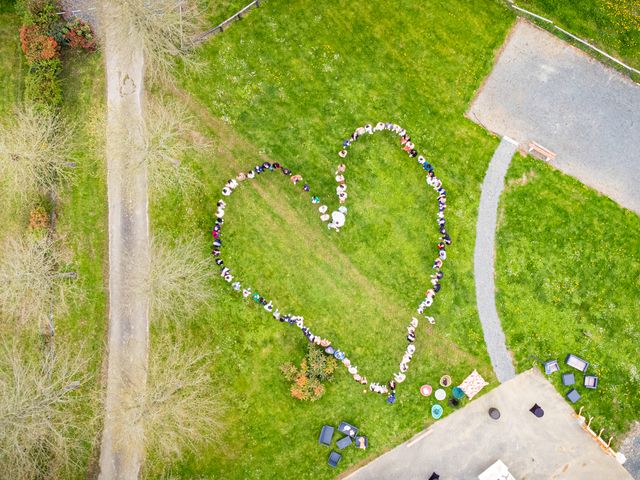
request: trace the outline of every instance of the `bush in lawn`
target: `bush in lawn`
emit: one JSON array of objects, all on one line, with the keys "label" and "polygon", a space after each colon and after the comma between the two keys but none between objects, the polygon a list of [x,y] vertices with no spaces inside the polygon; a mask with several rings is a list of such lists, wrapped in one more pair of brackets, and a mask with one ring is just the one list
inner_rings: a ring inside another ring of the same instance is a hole
[{"label": "bush in lawn", "polygon": [[50,225],[50,221],[49,216],[46,210],[43,206],[38,206],[31,210],[29,217],[29,228],[32,230],[44,230],[48,229]]},{"label": "bush in lawn", "polygon": [[30,102],[40,109],[45,108],[51,108],[55,109],[61,106],[62,102],[62,90],[60,76],[62,65],[59,57],[51,60],[41,61],[32,64],[25,79],[25,99]]},{"label": "bush in lawn", "polygon": [[62,103],[62,92],[60,84],[61,65],[60,58],[60,47],[80,48],[89,51],[93,51],[96,45],[93,32],[90,26],[81,20],[74,20],[66,24],[60,16],[56,14],[60,8],[55,0],[27,0],[21,4],[27,23],[20,28],[20,36],[21,46],[30,67],[25,83],[25,98],[39,107],[58,109]]},{"label": "bush in lawn", "polygon": [[96,47],[96,43],[94,33],[90,25],[79,19],[75,19],[62,27],[60,31],[63,43],[71,48],[79,48],[88,51],[94,51]]},{"label": "bush in lawn", "polygon": [[151,314],[153,319],[160,322],[170,321],[174,322],[194,316],[201,309],[209,305],[212,299],[211,284],[214,274],[208,258],[198,243],[192,240],[184,241],[179,240],[171,243],[166,238],[154,238],[151,243],[150,269],[148,283],[151,302]]},{"label": "bush in lawn", "polygon": [[223,426],[222,421],[224,409],[222,399],[209,375],[210,361],[206,353],[193,350],[191,346],[178,342],[167,336],[161,336],[150,347],[147,384],[140,397],[135,399],[133,407],[137,414],[134,421],[143,425],[146,457],[143,478],[158,478],[161,471],[171,461],[182,458],[188,452],[195,452],[204,445],[218,443]]},{"label": "bush in lawn", "polygon": [[322,397],[325,391],[325,388],[322,382],[331,380],[332,376],[338,365],[337,361],[331,356],[326,355],[322,349],[314,344],[309,343],[308,351],[299,368],[294,365],[290,362],[283,364],[280,368],[285,378],[293,383],[290,390],[292,397],[301,400],[315,401]]},{"label": "bush in lawn", "polygon": [[60,49],[61,42],[54,37],[62,23],[61,19],[56,13],[58,9],[57,2],[49,0],[30,0],[22,4],[28,24],[22,26],[19,33],[22,50],[30,66],[25,82],[25,98],[38,107],[57,108],[62,104],[62,92],[59,79],[61,72]]},{"label": "bush in lawn", "polygon": [[34,233],[21,238],[9,238],[2,246],[3,254],[0,258],[0,282],[3,286],[0,290],[0,326],[7,322],[7,326],[21,328],[29,325],[32,330],[34,324],[43,329],[46,317],[52,304],[57,297],[54,282],[59,263],[58,252],[52,241],[45,236],[40,238]]},{"label": "bush in lawn", "polygon": [[42,26],[36,25],[25,25],[21,27],[19,34],[20,38],[22,51],[30,64],[41,61],[54,59],[59,57],[59,44],[54,38],[48,35]]},{"label": "bush in lawn", "polygon": [[22,195],[23,199],[36,191],[48,191],[61,180],[69,177],[69,170],[67,165],[72,133],[67,124],[61,121],[59,117],[47,111],[42,111],[30,106],[26,105],[15,113],[13,117],[0,124],[0,177],[10,184],[16,195]]},{"label": "bush in lawn", "polygon": [[149,187],[153,195],[161,196],[172,190],[179,190],[182,194],[200,185],[199,180],[192,169],[183,162],[189,152],[203,151],[205,146],[193,141],[190,137],[193,126],[193,121],[183,106],[176,102],[166,102],[161,99],[149,100],[145,113],[145,162],[148,168],[148,177]]},{"label": "bush in lawn", "polygon": [[[31,354],[25,354],[23,346],[14,342],[0,346],[0,472],[5,472],[1,477],[18,480],[54,478],[76,478],[75,471],[81,459],[83,444],[92,437],[94,422],[83,422],[82,432],[78,427],[82,415],[76,407],[87,398],[85,385],[88,380],[87,363],[81,352],[72,355],[60,348],[41,357]],[[90,423],[92,428],[86,428]]]},{"label": "bush in lawn", "polygon": [[45,32],[52,32],[58,24],[62,23],[62,19],[57,13],[61,8],[56,0],[23,0],[19,6],[19,9],[23,11],[28,22],[42,27]]}]

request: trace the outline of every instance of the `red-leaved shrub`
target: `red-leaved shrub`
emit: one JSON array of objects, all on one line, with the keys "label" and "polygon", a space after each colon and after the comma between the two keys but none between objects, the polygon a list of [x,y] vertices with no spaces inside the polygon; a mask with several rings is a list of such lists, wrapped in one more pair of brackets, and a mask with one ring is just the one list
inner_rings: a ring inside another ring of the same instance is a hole
[{"label": "red-leaved shrub", "polygon": [[48,229],[50,225],[50,221],[49,216],[43,206],[38,206],[31,211],[29,217],[29,228],[33,230],[43,230]]},{"label": "red-leaved shrub", "polygon": [[51,60],[59,56],[59,46],[54,38],[45,34],[40,26],[36,25],[26,25],[21,27],[20,34],[21,47],[29,63],[32,64],[40,61]]},{"label": "red-leaved shrub", "polygon": [[96,41],[91,26],[79,19],[75,19],[64,27],[64,39],[67,45],[72,48],[80,48],[89,51],[95,50],[96,46]]},{"label": "red-leaved shrub", "polygon": [[293,398],[300,400],[315,401],[322,397],[325,392],[325,388],[322,382],[330,380],[338,365],[337,361],[331,356],[326,355],[322,349],[311,343],[310,342],[308,351],[299,368],[290,362],[281,365],[280,369],[286,379],[293,383],[290,388],[290,393]]}]

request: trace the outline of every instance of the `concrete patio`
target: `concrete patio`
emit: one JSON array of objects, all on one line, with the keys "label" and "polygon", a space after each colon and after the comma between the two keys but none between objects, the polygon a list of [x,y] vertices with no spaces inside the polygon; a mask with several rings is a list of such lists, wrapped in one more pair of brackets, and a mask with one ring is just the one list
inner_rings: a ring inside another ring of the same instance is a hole
[{"label": "concrete patio", "polygon": [[[503,461],[517,480],[552,479],[582,480],[589,479],[626,480],[633,479],[612,455],[607,454],[579,424],[572,409],[550,383],[535,368],[519,375],[435,424],[429,429],[348,476],[349,480],[396,480],[427,479],[432,472],[437,472],[442,479],[474,479],[498,459]],[[543,418],[538,418],[528,411],[536,402],[545,412]],[[491,419],[487,413],[490,407],[499,409],[502,416],[497,420]],[[431,398],[425,401],[425,415],[433,402]]]}]

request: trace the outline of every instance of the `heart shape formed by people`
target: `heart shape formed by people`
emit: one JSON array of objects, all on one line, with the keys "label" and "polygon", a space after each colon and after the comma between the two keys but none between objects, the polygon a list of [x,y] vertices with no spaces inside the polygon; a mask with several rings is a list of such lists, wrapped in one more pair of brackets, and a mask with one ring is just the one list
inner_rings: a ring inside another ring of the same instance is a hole
[{"label": "heart shape formed by people", "polygon": [[[407,337],[408,345],[399,364],[399,371],[394,373],[388,381],[370,383],[344,351],[340,349],[329,339],[313,333],[309,327],[305,325],[304,317],[289,313],[283,314],[263,295],[242,284],[221,257],[222,242],[222,230],[227,203],[222,199],[217,202],[216,218],[212,233],[214,238],[212,253],[216,258],[215,262],[220,268],[220,274],[231,286],[234,291],[241,293],[244,298],[251,298],[280,322],[297,327],[309,341],[322,347],[327,355],[332,355],[345,366],[356,382],[369,386],[370,391],[382,394],[388,394],[390,403],[395,402],[396,386],[405,380],[410,362],[415,352],[415,342],[419,319],[413,316],[407,328]],[[438,210],[437,221],[441,235],[437,244],[438,254],[433,263],[434,272],[431,276],[431,287],[426,291],[424,300],[417,306],[417,315],[424,315],[431,325],[435,323],[433,317],[426,315],[425,310],[431,306],[441,287],[440,282],[443,276],[442,267],[446,257],[446,246],[452,242],[445,227],[446,192],[442,185],[442,181],[435,175],[433,166],[423,156],[419,154],[406,131],[398,125],[391,123],[378,122],[374,127],[370,124],[357,128],[350,138],[345,140],[338,155],[343,159],[347,156],[349,146],[363,136],[379,132],[388,131],[399,136],[401,149],[407,153],[410,158],[415,158],[426,173],[426,183],[437,192]],[[329,215],[327,205],[319,205],[320,220],[338,233],[345,224],[348,210],[345,204],[348,196],[345,178],[346,165],[342,162],[335,171],[336,189],[339,207]],[[302,183],[304,192],[311,192],[310,184],[303,182],[302,176],[279,164],[266,162],[247,172],[240,172],[235,178],[228,181],[222,191],[223,196],[228,197],[245,181],[256,179],[264,173],[280,171],[284,176],[288,177],[294,186]],[[311,195],[312,204],[320,204],[320,197]]]}]

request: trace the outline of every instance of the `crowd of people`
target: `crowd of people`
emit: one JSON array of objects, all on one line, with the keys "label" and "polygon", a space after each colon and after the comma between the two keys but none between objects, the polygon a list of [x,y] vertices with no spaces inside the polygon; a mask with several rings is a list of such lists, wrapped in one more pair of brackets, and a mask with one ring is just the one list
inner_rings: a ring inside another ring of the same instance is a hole
[{"label": "crowd of people", "polygon": [[[231,270],[224,262],[221,256],[222,240],[222,228],[224,221],[226,202],[222,199],[217,202],[216,219],[212,230],[213,242],[212,254],[215,258],[215,262],[220,268],[220,275],[229,283],[234,290],[242,293],[243,297],[248,298],[259,304],[277,320],[297,327],[309,341],[323,348],[326,354],[332,355],[342,363],[356,382],[369,386],[370,391],[386,395],[389,403],[395,402],[396,386],[405,380],[409,365],[416,350],[415,343],[419,322],[419,318],[413,317],[407,328],[407,346],[397,370],[387,382],[369,382],[347,356],[328,339],[315,334],[305,325],[303,316],[284,314],[261,294],[242,284],[236,279]],[[361,137],[383,131],[390,131],[399,137],[400,147],[410,158],[414,158],[426,173],[426,182],[438,195],[438,212],[436,218],[439,227],[440,237],[437,246],[438,254],[433,263],[433,273],[430,277],[431,286],[425,293],[424,300],[416,307],[417,314],[423,315],[430,324],[435,324],[434,318],[425,314],[425,310],[432,306],[436,295],[440,291],[443,274],[442,267],[447,257],[446,247],[451,244],[451,239],[446,229],[445,213],[446,207],[446,191],[442,185],[442,181],[435,175],[433,166],[417,150],[406,130],[396,124],[379,122],[374,126],[370,124],[357,128],[349,138],[344,141],[338,156],[342,159],[347,157],[349,147]],[[348,210],[345,204],[348,197],[345,177],[346,167],[345,163],[340,163],[335,170],[336,191],[339,207],[329,215],[329,206],[323,204],[318,207],[321,221],[327,224],[328,228],[337,231],[344,226]],[[238,188],[241,182],[253,179],[266,172],[279,172],[288,177],[293,185],[302,184],[304,192],[310,192],[311,188],[309,184],[303,182],[303,177],[278,163],[265,162],[254,167],[250,172],[239,172],[235,179],[230,179],[222,190],[222,195],[227,198]],[[311,198],[311,204],[320,204],[320,197],[314,194]]]}]

